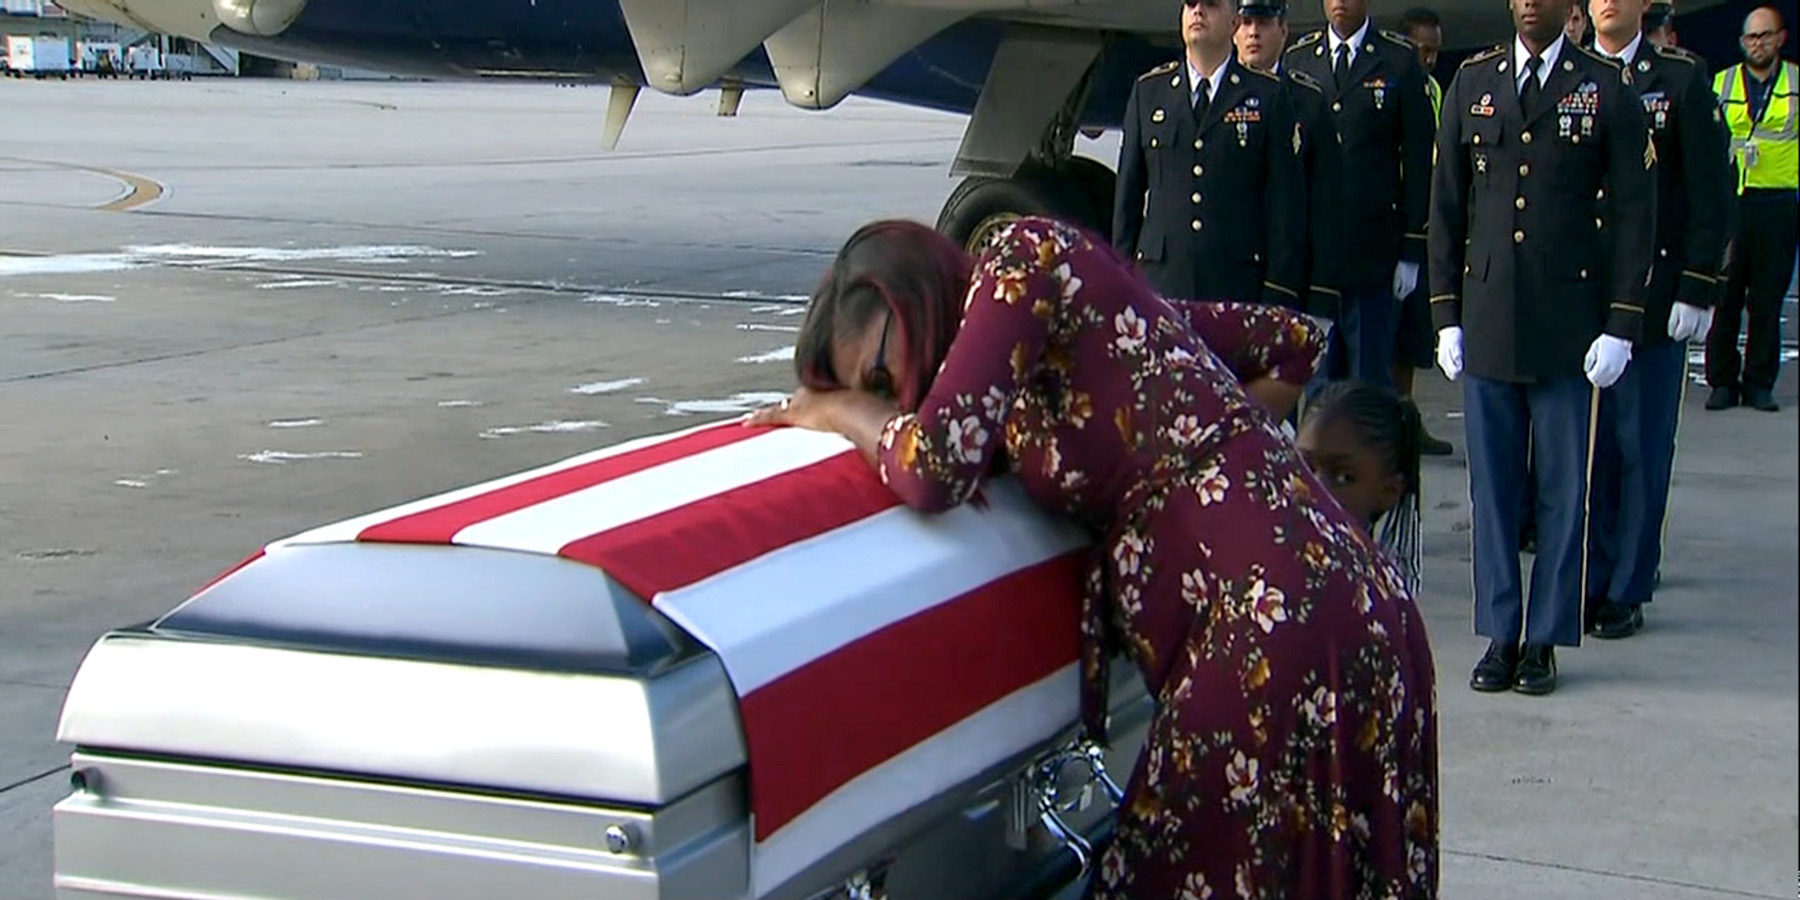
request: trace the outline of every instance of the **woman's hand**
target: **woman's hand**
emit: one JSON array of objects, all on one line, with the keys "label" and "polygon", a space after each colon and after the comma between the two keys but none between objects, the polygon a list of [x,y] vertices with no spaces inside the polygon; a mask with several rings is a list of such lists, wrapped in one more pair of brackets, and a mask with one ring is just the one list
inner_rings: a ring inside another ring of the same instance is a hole
[{"label": "woman's hand", "polygon": [[820,391],[800,386],[791,396],[773,405],[754,410],[745,417],[745,424],[753,426],[791,426],[823,431],[839,431],[834,413],[843,405],[843,396],[851,392],[844,390]]},{"label": "woman's hand", "polygon": [[744,423],[750,426],[794,426],[839,433],[854,443],[863,456],[873,464],[877,456],[877,447],[882,431],[890,419],[899,414],[899,409],[892,401],[873,394],[847,389],[822,391],[801,387],[794,394],[775,405],[756,410],[745,416]]}]

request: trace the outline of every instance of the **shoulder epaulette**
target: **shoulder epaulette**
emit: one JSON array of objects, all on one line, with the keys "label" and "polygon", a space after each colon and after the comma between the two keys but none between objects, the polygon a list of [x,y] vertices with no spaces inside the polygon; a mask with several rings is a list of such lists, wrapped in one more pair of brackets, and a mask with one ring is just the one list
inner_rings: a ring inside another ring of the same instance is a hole
[{"label": "shoulder epaulette", "polygon": [[1314,31],[1303,36],[1289,49],[1296,49],[1320,41],[1323,37],[1323,31]]},{"label": "shoulder epaulette", "polygon": [[1240,67],[1243,72],[1247,75],[1264,79],[1278,84],[1279,80],[1276,76],[1266,72],[1246,67]]},{"label": "shoulder epaulette", "polygon": [[1499,45],[1480,52],[1464,60],[1458,68],[1464,68],[1491,60],[1506,53],[1507,49],[1505,45]]},{"label": "shoulder epaulette", "polygon": [[1323,87],[1317,79],[1305,72],[1290,68],[1282,70],[1296,83],[1316,92],[1323,92]]},{"label": "shoulder epaulette", "polygon": [[1658,44],[1653,46],[1654,52],[1659,56],[1692,65],[1698,65],[1702,62],[1697,55],[1683,48],[1677,47],[1669,47]]},{"label": "shoulder epaulette", "polygon": [[1620,70],[1622,67],[1620,62],[1616,60],[1599,53],[1588,47],[1577,44],[1574,44],[1574,48],[1591,60],[1602,63],[1615,70]]},{"label": "shoulder epaulette", "polygon": [[1171,61],[1153,68],[1139,76],[1137,80],[1141,81],[1175,72],[1179,67],[1179,61]]},{"label": "shoulder epaulette", "polygon": [[1415,44],[1408,38],[1396,32],[1385,30],[1379,30],[1378,33],[1381,37],[1410,51],[1415,51]]}]

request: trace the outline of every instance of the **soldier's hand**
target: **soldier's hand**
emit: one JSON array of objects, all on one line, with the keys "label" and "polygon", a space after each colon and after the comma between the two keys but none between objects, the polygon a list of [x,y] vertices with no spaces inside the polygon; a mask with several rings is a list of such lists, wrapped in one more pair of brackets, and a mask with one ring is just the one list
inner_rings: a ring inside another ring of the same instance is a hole
[{"label": "soldier's hand", "polygon": [[1593,385],[1603,389],[1610,387],[1622,376],[1630,361],[1632,352],[1632,342],[1612,335],[1602,334],[1591,344],[1584,361],[1584,373]]},{"label": "soldier's hand", "polygon": [[1420,267],[1418,263],[1401,261],[1397,265],[1393,277],[1392,290],[1396,301],[1402,301],[1416,289],[1419,279]]},{"label": "soldier's hand", "polygon": [[1694,339],[1704,339],[1710,331],[1713,315],[1713,310],[1699,308],[1686,303],[1676,302],[1672,307],[1668,325],[1668,333],[1671,339],[1678,341]]},{"label": "soldier's hand", "polygon": [[1463,329],[1459,326],[1449,326],[1439,330],[1436,351],[1438,365],[1448,380],[1455,382],[1463,370]]}]

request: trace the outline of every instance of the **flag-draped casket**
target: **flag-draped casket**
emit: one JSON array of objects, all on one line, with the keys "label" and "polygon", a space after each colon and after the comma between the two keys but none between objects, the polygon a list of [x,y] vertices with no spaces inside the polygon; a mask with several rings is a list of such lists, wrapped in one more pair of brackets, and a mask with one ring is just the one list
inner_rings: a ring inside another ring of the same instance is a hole
[{"label": "flag-draped casket", "polygon": [[[982,502],[932,516],[905,509],[841,437],[803,430],[747,428],[732,421],[644,439],[305,532],[270,544],[152,623],[106,634],[83,661],[64,707],[58,738],[73,745],[72,793],[55,808],[58,896],[558,898],[812,897],[883,861],[917,870],[922,885],[956,868],[954,896],[1002,896],[1060,848],[1023,829],[1037,814],[1020,792],[1031,767],[1076,732],[1077,594],[1087,541],[1074,527],[1039,514],[1008,479],[991,481]],[[1137,683],[1120,680],[1114,708],[1127,724],[1146,707]]]}]

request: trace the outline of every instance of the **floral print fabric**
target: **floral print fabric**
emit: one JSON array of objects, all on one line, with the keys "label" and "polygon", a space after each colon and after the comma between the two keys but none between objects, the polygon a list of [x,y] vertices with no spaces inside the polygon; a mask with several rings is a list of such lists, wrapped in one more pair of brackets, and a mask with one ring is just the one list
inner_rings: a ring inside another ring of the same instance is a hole
[{"label": "floral print fabric", "polygon": [[1089,897],[1345,900],[1435,897],[1438,877],[1435,702],[1431,658],[1422,621],[1398,571],[1308,471],[1276,423],[1240,386],[1265,375],[1305,384],[1323,352],[1323,335],[1301,316],[1263,306],[1170,302],[1154,295],[1106,244],[1058,223],[1030,218],[1014,222],[992,242],[977,264],[960,333],[920,410],[889,421],[877,451],[880,476],[914,508],[938,509],[969,500],[1000,458],[1036,502],[1086,525],[1101,540],[1087,579],[1083,701],[1091,731],[1103,731],[1098,694],[1107,659],[1120,650],[1137,666],[1158,704],[1150,733],[1127,787],[1115,837],[1098,862]]}]

